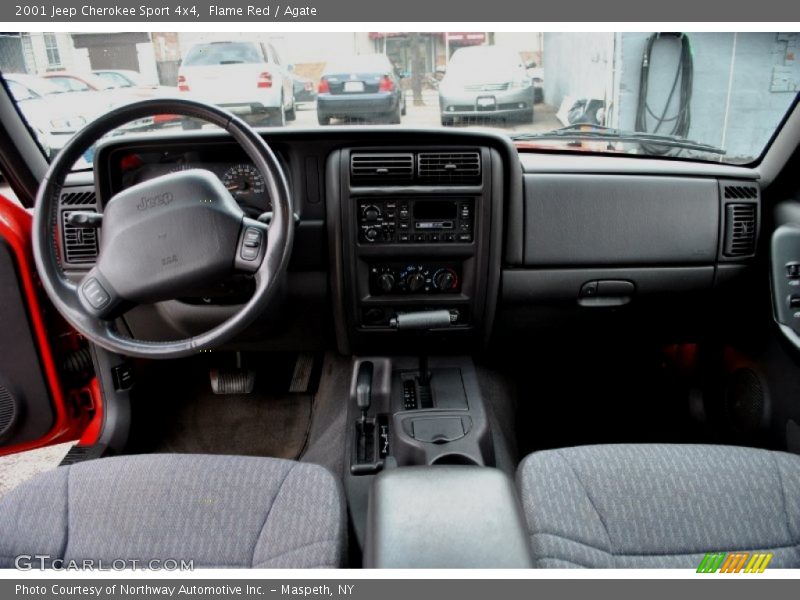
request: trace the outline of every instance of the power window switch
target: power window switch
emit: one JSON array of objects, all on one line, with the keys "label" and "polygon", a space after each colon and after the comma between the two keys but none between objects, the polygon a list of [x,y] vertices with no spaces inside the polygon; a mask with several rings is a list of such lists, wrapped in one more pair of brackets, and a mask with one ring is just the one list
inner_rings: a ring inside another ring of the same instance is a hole
[{"label": "power window switch", "polygon": [[800,295],[793,295],[789,297],[789,305],[790,309],[795,310],[800,310]]},{"label": "power window switch", "polygon": [[790,262],[785,265],[786,273],[786,277],[791,279],[795,279],[800,278],[800,262]]}]

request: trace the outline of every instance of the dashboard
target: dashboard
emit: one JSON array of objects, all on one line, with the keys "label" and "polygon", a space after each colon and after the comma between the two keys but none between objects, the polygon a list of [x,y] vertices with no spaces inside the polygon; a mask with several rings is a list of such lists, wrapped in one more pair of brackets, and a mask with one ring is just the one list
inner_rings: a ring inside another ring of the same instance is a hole
[{"label": "dashboard", "polygon": [[[516,339],[543,331],[577,329],[582,336],[593,323],[675,333],[674,323],[704,323],[706,301],[742,282],[756,258],[761,220],[761,191],[753,170],[729,165],[669,160],[518,151],[506,135],[474,130],[425,130],[361,127],[339,127],[309,130],[269,130],[263,134],[285,168],[297,220],[294,245],[285,286],[275,308],[239,342],[258,348],[334,346],[342,353],[413,349],[422,344],[447,348],[479,347],[496,337]],[[216,174],[248,214],[262,213],[271,207],[262,179],[227,133],[202,131],[110,138],[98,146],[95,177],[75,174],[64,188],[59,220],[65,270],[79,278],[90,267],[100,245],[91,232],[70,230],[61,216],[83,201],[102,212],[100,200],[146,179],[186,169],[203,168]],[[157,305],[138,307],[126,314],[124,326],[137,338],[158,340],[197,335],[232,315],[252,288],[252,282],[235,280]],[[452,322],[422,339],[418,332],[399,331],[395,324],[402,315],[444,309]]]}]

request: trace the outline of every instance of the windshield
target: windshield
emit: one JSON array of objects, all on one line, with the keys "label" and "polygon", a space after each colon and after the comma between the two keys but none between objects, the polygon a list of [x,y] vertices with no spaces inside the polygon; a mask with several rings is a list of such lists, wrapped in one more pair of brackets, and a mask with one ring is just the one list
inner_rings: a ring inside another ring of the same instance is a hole
[{"label": "windshield", "polygon": [[[634,155],[746,164],[758,160],[799,93],[800,64],[795,55],[796,33],[510,32],[427,32],[211,33],[158,31],[131,33],[7,33],[0,68],[21,112],[52,156],[78,129],[115,107],[147,98],[176,96],[211,103],[232,112],[255,127],[309,128],[382,125],[403,128],[483,128],[509,136],[521,151],[589,152],[623,156]],[[162,115],[123,127],[115,135],[146,134],[209,128],[207,124],[171,115]]]}]

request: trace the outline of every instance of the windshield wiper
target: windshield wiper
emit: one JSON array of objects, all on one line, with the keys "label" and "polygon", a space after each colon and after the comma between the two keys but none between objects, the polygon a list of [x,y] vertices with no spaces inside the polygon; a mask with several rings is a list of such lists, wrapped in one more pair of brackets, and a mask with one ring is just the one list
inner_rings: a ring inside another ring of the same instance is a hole
[{"label": "windshield wiper", "polygon": [[562,139],[573,140],[601,140],[625,142],[629,142],[641,144],[700,151],[720,155],[726,154],[726,150],[711,145],[682,138],[677,136],[643,132],[628,131],[596,125],[582,124],[575,124],[547,132],[535,133],[517,133],[510,135],[511,139],[517,141]]}]

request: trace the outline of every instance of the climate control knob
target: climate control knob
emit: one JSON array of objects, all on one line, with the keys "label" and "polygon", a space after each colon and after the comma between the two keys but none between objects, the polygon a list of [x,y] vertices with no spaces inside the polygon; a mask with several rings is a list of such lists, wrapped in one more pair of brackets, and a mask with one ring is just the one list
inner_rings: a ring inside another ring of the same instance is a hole
[{"label": "climate control knob", "polygon": [[425,284],[425,277],[422,273],[414,272],[408,276],[407,280],[407,284],[409,291],[414,292],[421,290]]},{"label": "climate control knob", "polygon": [[433,277],[433,284],[436,289],[442,291],[448,291],[454,288],[457,284],[457,279],[456,274],[449,269],[441,269],[435,273]]},{"label": "climate control knob", "polygon": [[378,207],[374,205],[370,205],[365,208],[363,214],[366,221],[370,222],[374,222],[378,220],[381,215],[381,211]]},{"label": "climate control knob", "polygon": [[369,228],[364,232],[365,238],[369,241],[373,241],[377,238],[378,234],[377,230],[373,228]]},{"label": "climate control knob", "polygon": [[378,286],[383,293],[388,293],[392,291],[394,287],[395,280],[394,276],[390,273],[384,273],[379,276],[377,280]]}]

